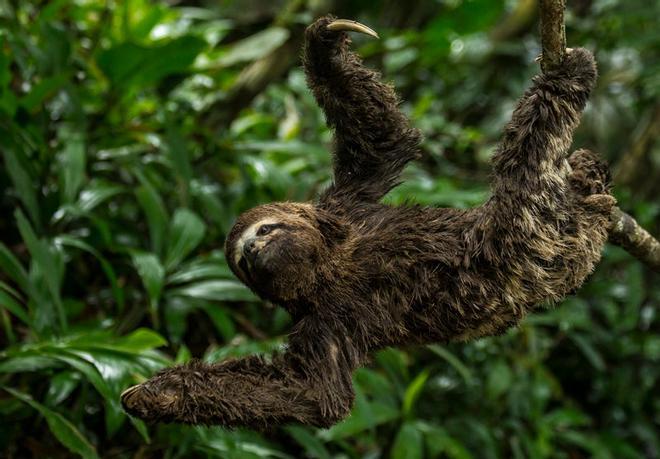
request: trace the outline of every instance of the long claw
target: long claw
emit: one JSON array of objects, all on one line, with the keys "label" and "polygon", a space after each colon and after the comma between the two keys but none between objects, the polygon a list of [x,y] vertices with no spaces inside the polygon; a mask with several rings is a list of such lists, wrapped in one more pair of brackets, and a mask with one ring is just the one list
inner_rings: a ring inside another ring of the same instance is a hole
[{"label": "long claw", "polygon": [[328,24],[327,27],[328,30],[337,31],[351,31],[365,34],[371,36],[375,38],[379,38],[379,35],[373,30],[367,26],[356,21],[344,19],[337,19]]}]

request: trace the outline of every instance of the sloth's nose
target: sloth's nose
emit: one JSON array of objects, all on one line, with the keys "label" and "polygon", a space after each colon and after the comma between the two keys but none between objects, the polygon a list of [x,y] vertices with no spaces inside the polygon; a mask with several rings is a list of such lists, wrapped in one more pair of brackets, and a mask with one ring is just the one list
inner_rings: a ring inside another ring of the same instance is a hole
[{"label": "sloth's nose", "polygon": [[253,237],[245,241],[242,251],[245,258],[252,264],[256,258],[258,251],[256,247],[256,238]]}]

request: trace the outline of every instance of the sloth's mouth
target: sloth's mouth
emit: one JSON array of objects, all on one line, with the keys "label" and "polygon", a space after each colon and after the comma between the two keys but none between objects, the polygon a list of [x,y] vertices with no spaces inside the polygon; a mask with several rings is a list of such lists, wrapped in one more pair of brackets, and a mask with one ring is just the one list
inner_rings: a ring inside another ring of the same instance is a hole
[{"label": "sloth's mouth", "polygon": [[252,282],[255,280],[255,275],[254,271],[257,266],[257,262],[259,257],[266,248],[273,241],[267,241],[263,246],[259,247],[256,246],[248,247],[247,244],[243,247],[242,252],[240,258],[238,262],[238,266]]},{"label": "sloth's mouth", "polygon": [[249,275],[250,267],[249,263],[245,256],[241,256],[238,264],[239,268],[245,273]]}]

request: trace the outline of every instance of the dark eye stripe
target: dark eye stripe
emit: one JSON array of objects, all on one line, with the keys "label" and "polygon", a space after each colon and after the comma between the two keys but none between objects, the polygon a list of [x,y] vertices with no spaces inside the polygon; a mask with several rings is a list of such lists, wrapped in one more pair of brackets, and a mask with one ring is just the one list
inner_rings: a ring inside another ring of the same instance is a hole
[{"label": "dark eye stripe", "polygon": [[273,224],[267,224],[261,225],[258,229],[256,235],[260,236],[268,234],[274,230],[280,228],[287,226],[282,223],[275,223]]}]

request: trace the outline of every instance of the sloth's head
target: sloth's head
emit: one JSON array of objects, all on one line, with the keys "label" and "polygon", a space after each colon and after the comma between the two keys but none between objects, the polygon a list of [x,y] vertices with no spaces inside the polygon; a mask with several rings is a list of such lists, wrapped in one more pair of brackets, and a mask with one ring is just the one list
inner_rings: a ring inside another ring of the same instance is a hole
[{"label": "sloth's head", "polygon": [[314,288],[320,266],[331,255],[330,250],[346,238],[348,228],[332,215],[317,209],[312,204],[294,203],[273,203],[254,208],[241,215],[228,235],[225,245],[225,252],[228,263],[233,272],[249,287],[263,298],[279,303],[298,300]]}]

